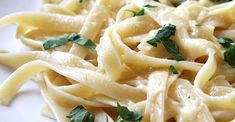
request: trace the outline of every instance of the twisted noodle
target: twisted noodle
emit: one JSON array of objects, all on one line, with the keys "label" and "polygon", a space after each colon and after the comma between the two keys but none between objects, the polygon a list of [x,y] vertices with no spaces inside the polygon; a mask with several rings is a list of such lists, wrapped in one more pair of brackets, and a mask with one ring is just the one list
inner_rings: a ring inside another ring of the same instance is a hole
[{"label": "twisted noodle", "polygon": [[[113,110],[116,106],[117,102],[128,107],[130,110],[141,111],[142,115],[142,122],[161,122],[168,121],[191,122],[212,122],[216,121],[220,122],[235,121],[235,87],[235,69],[230,66],[224,61],[223,56],[224,49],[217,43],[217,38],[225,36],[234,39],[235,7],[235,1],[218,4],[205,0],[193,1],[189,0],[176,7],[174,6],[180,3],[178,0],[160,0],[160,3],[152,0],[88,0],[82,4],[79,0],[44,0],[40,12],[17,13],[9,15],[0,19],[0,27],[12,24],[19,24],[17,31],[17,38],[21,39],[22,43],[34,49],[34,51],[17,53],[8,53],[4,51],[0,51],[0,63],[16,69],[0,86],[0,104],[8,104],[14,98],[21,86],[25,84],[30,78],[36,80],[40,87],[42,95],[46,103],[42,110],[43,115],[47,116],[61,122],[65,122],[69,121],[67,116],[72,109],[79,105],[85,106],[89,111],[95,115],[95,122],[103,122],[107,120],[111,122],[115,121],[116,112]],[[173,60],[171,56],[161,43],[156,47],[148,45],[147,41],[153,38],[163,26],[170,23],[176,25],[176,34],[171,38],[174,40],[185,60],[181,61]],[[98,45],[95,50],[90,50],[83,46],[72,43],[68,43],[64,45],[53,49],[49,51],[43,49],[44,40],[49,37],[65,34],[78,33],[83,36],[90,39]],[[139,11],[146,5],[158,6],[156,7],[144,7],[144,15],[133,17],[133,14],[128,10]],[[179,74],[173,74],[168,68],[173,65],[178,71]]]}]

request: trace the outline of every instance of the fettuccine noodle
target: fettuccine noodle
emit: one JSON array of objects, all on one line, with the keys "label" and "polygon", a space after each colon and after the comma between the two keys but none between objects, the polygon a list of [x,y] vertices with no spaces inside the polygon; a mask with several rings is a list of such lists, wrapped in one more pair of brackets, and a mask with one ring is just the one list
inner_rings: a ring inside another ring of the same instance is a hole
[{"label": "fettuccine noodle", "polygon": [[[35,50],[32,51],[15,53],[8,53],[2,50],[0,52],[0,63],[16,69],[0,86],[0,104],[8,105],[16,95],[19,89],[30,79],[37,81],[46,104],[42,109],[42,114],[59,122],[69,122],[68,116],[71,110],[77,106],[82,105],[91,113],[95,115],[95,122],[115,122],[117,115],[115,109],[117,106],[117,102],[133,111],[140,111],[142,116],[141,122],[163,122],[167,121],[188,122],[222,122],[235,121],[235,69],[224,60],[224,48],[216,41],[221,37],[227,37],[235,40],[235,1],[219,3],[215,3],[209,0],[189,0],[180,4],[180,0],[146,0],[88,0],[81,2],[83,0],[43,0],[40,12],[23,12],[11,14],[0,19],[0,27],[6,26],[12,24],[18,24],[17,33],[17,37],[26,45]],[[176,61],[165,47],[166,45],[160,43],[155,47],[147,42],[151,39],[167,24],[172,24],[176,26],[176,33],[170,39],[174,41],[179,49],[179,52],[185,60]],[[43,49],[45,41],[48,37],[53,37],[72,33],[77,33],[90,40],[98,46],[94,49],[90,49],[76,43],[69,42],[61,46],[48,50]],[[139,12],[142,8],[145,14],[133,16],[132,11]],[[172,66],[177,69],[178,73],[174,73],[168,68]],[[151,5],[151,7],[143,7],[147,5]]]}]

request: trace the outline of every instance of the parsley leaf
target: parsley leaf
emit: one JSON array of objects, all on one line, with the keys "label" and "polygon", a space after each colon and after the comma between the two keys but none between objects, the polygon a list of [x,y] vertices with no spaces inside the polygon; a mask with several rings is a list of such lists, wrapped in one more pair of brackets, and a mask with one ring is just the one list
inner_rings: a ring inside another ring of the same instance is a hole
[{"label": "parsley leaf", "polygon": [[70,40],[66,39],[68,38],[68,34],[64,34],[66,35],[63,35],[55,37],[51,37],[46,40],[43,44],[44,49],[46,50],[54,48],[61,46],[65,44]]},{"label": "parsley leaf", "polygon": [[225,48],[226,48],[230,47],[232,42],[233,42],[230,38],[224,37],[220,38],[219,38],[218,42]]},{"label": "parsley leaf", "polygon": [[168,38],[169,38],[173,35],[175,35],[176,30],[176,26],[171,24],[167,24],[169,25],[165,25],[160,31],[159,29],[158,36],[155,37],[159,39],[160,39],[160,40],[165,37]]},{"label": "parsley leaf", "polygon": [[181,3],[188,1],[186,0],[180,0],[180,4],[183,4]]},{"label": "parsley leaf", "polygon": [[136,12],[132,10],[125,10],[133,13],[133,17],[137,16],[141,16],[144,15],[145,12],[144,7],[151,8],[157,7],[158,6],[148,5],[144,5],[142,9],[141,9],[137,12]]},{"label": "parsley leaf", "polygon": [[116,121],[114,122],[140,122],[142,118],[142,116],[140,112],[130,111],[129,111],[127,107],[123,106],[121,106],[118,102],[117,104],[117,112],[119,116],[118,117]]},{"label": "parsley leaf", "polygon": [[209,0],[216,3],[218,3],[229,2],[233,0]]},{"label": "parsley leaf", "polygon": [[147,4],[148,5],[144,5],[144,7],[150,8],[154,8],[158,6],[155,6]]},{"label": "parsley leaf", "polygon": [[80,0],[80,3],[86,2],[86,0]]},{"label": "parsley leaf", "polygon": [[[211,2],[218,3],[229,2],[233,0],[210,0]],[[180,0],[180,4],[183,4],[181,3],[188,1],[186,0]]]},{"label": "parsley leaf", "polygon": [[154,0],[152,1],[161,2],[158,0]]},{"label": "parsley leaf", "polygon": [[228,61],[228,64],[234,67],[235,67],[235,44],[231,45],[228,49],[227,47],[226,50],[224,53],[224,59],[227,63]]},{"label": "parsley leaf", "polygon": [[176,43],[172,40],[168,38],[164,38],[164,40],[162,42],[165,48],[172,56],[175,60],[180,61],[184,60],[183,56],[180,54],[179,50],[176,45]]},{"label": "parsley leaf", "polygon": [[147,43],[155,47],[157,47],[157,44],[161,42],[162,41],[156,38],[154,38],[152,39],[147,41]]},{"label": "parsley leaf", "polygon": [[164,25],[162,29],[158,31],[158,32],[153,39],[150,39],[147,43],[155,47],[157,47],[157,44],[161,42],[162,42],[165,48],[172,56],[175,60],[179,61],[184,60],[184,59],[180,53],[178,48],[176,44],[173,40],[170,39],[171,36],[175,34],[176,30],[176,26],[171,24],[166,24],[168,25]]},{"label": "parsley leaf", "polygon": [[224,37],[220,38],[218,41],[225,49],[224,55],[224,59],[227,63],[228,61],[228,64],[234,67],[235,67],[235,44],[231,39]]},{"label": "parsley leaf", "polygon": [[174,74],[178,74],[178,72],[176,68],[172,65],[169,67],[169,70]]},{"label": "parsley leaf", "polygon": [[82,105],[80,106],[78,106],[71,111],[69,116],[66,117],[70,119],[70,122],[94,122],[95,118],[95,116],[87,111]]},{"label": "parsley leaf", "polygon": [[69,40],[75,40],[80,38],[80,35],[76,33],[72,33],[74,34],[70,34],[68,37]]},{"label": "parsley leaf", "polygon": [[91,49],[95,49],[96,47],[96,45],[89,39],[82,37],[81,38],[74,40],[71,41],[77,44],[85,46],[87,48]]},{"label": "parsley leaf", "polygon": [[170,38],[171,36],[175,34],[176,28],[176,26],[171,24],[167,24],[169,25],[164,25],[162,29],[158,31],[158,32],[153,39],[150,40],[146,42],[149,43],[149,44],[154,46],[157,47],[157,43],[158,43],[162,42],[160,41],[166,38]]},{"label": "parsley leaf", "polygon": [[125,10],[131,12],[133,13],[133,17],[137,16],[141,16],[144,15],[144,9],[139,10],[138,12],[136,12],[132,10]]},{"label": "parsley leaf", "polygon": [[109,119],[107,115],[106,116],[106,122],[109,122]]},{"label": "parsley leaf", "polygon": [[46,50],[51,49],[64,45],[69,42],[72,42],[77,44],[82,45],[89,49],[94,49],[96,48],[96,44],[91,41],[91,40],[81,36],[79,35],[80,34],[74,33],[69,35],[67,34],[55,37],[51,37],[47,39],[46,40],[43,44],[44,49]]}]

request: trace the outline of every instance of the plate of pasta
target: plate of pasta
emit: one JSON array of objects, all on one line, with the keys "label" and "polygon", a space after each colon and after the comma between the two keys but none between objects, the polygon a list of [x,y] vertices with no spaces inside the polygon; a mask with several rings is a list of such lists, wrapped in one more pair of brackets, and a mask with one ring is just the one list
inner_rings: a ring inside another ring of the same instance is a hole
[{"label": "plate of pasta", "polygon": [[[11,36],[15,33],[17,39],[11,46],[8,39],[1,40],[1,44],[9,46],[2,46],[0,50],[0,64],[13,70],[8,77],[1,76],[3,80],[0,84],[0,104],[5,121],[13,121],[9,114],[21,112],[21,116],[38,114],[38,117],[27,119],[23,117],[21,121],[42,121],[73,122],[235,122],[235,20],[235,0],[229,0],[103,0],[43,0],[35,3],[36,10],[31,10],[23,12],[17,10],[8,14],[1,15],[0,22],[1,33],[6,33],[4,28],[15,25],[13,33],[2,34],[2,36]],[[31,97],[22,94],[22,87],[31,90]],[[20,47],[27,47],[27,50],[14,51]],[[1,67],[1,71],[10,73],[6,69]],[[24,111],[24,107],[35,107]],[[20,106],[16,111],[16,105]],[[16,101],[23,101],[21,104]],[[37,94],[32,94],[36,90]]]}]

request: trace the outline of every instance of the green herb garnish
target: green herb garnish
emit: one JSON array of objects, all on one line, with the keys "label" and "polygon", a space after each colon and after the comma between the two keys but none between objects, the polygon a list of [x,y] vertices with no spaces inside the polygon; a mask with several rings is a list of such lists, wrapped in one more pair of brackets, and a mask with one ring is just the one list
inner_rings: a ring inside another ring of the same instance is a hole
[{"label": "green herb garnish", "polygon": [[232,39],[225,37],[221,37],[223,38],[219,38],[218,42],[225,48],[229,48],[231,45],[232,42],[233,44],[233,40],[230,40]]},{"label": "green herb garnish", "polygon": [[181,3],[188,1],[186,0],[180,0],[180,4],[183,4]]},{"label": "green herb garnish", "polygon": [[147,4],[148,5],[144,5],[144,7],[149,8],[154,8],[158,6],[155,6]]},{"label": "green herb garnish", "polygon": [[95,42],[94,44],[91,40],[84,37],[82,37],[76,33],[72,34],[71,34],[68,39],[75,43],[79,45],[82,45],[86,47],[87,48],[91,49],[95,49],[96,47]]},{"label": "green herb garnish", "polygon": [[137,16],[141,16],[144,15],[144,9],[139,10],[138,12],[136,12],[132,10],[125,10],[132,13],[133,13],[133,17]]},{"label": "green herb garnish", "polygon": [[[209,0],[212,2],[217,3],[221,3],[233,1],[231,0]],[[180,0],[180,4],[183,4],[181,3],[188,1],[186,0]],[[199,0],[195,0],[197,1]]]},{"label": "green herb garnish", "polygon": [[218,3],[229,2],[233,0],[209,0],[216,3]]},{"label": "green herb garnish", "polygon": [[152,1],[161,2],[158,0],[154,0]]},{"label": "green herb garnish", "polygon": [[230,65],[234,67],[235,67],[235,44],[231,39],[224,37],[220,38],[218,41],[225,49],[224,56],[224,60]]},{"label": "green herb garnish", "polygon": [[224,53],[224,58],[227,63],[228,61],[228,64],[234,67],[235,67],[235,44],[231,45],[229,48],[228,47]]},{"label": "green herb garnish", "polygon": [[177,69],[173,66],[171,65],[169,68],[170,71],[174,74],[178,74],[178,73]]},{"label": "green herb garnish", "polygon": [[168,52],[169,53],[170,53],[175,60],[180,61],[184,60],[183,56],[181,55],[177,46],[175,42],[172,40],[168,38],[165,38],[162,42],[165,48]]},{"label": "green herb garnish", "polygon": [[124,106],[121,106],[118,102],[117,105],[117,112],[119,116],[118,117],[116,121],[114,122],[140,122],[142,118],[141,112],[137,112],[128,110],[128,108]]},{"label": "green herb garnish", "polygon": [[89,49],[94,49],[96,48],[96,44],[91,41],[91,40],[81,36],[79,34],[75,33],[69,35],[67,34],[55,37],[51,37],[47,39],[46,40],[43,44],[44,49],[46,50],[51,49],[64,45],[69,42],[71,42],[84,46]]},{"label": "green herb garnish", "polygon": [[82,105],[80,106],[79,106],[75,108],[70,112],[69,116],[66,117],[69,118],[70,122],[94,122],[95,118],[95,116],[87,111]]},{"label": "green herb garnish", "polygon": [[80,3],[86,2],[88,0],[80,0]]},{"label": "green herb garnish", "polygon": [[66,34],[64,35],[63,35],[55,37],[51,37],[47,39],[46,40],[43,44],[43,46],[45,50],[54,48],[64,45],[68,42],[68,36],[70,35]]},{"label": "green herb garnish", "polygon": [[175,34],[176,30],[176,26],[171,24],[166,24],[168,25],[164,25],[162,29],[158,31],[158,32],[155,36],[155,37],[148,41],[146,42],[149,44],[155,47],[157,47],[158,43],[161,43],[162,42],[165,48],[172,56],[175,60],[179,61],[184,60],[184,59],[180,53],[178,48],[176,44],[173,40],[170,39],[171,36]]},{"label": "green herb garnish", "polygon": [[106,122],[109,122],[109,119],[107,115],[106,116]]},{"label": "green herb garnish", "polygon": [[136,12],[132,10],[127,10],[125,11],[132,12],[133,13],[133,17],[137,16],[141,16],[144,15],[145,12],[144,7],[151,8],[158,7],[156,6],[148,5],[144,5],[143,8]]}]

